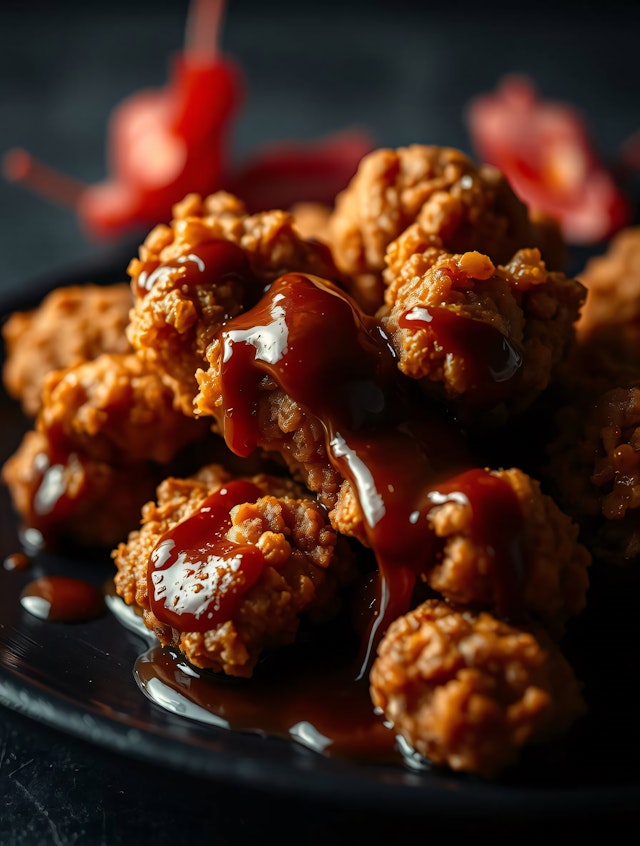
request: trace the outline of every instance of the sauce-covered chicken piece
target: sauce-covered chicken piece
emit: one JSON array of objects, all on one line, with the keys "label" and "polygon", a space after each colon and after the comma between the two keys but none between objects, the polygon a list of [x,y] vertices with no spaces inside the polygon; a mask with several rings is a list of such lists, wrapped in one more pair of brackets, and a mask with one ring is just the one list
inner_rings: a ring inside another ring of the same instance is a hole
[{"label": "sauce-covered chicken piece", "polygon": [[286,645],[294,641],[303,612],[323,619],[335,612],[340,591],[352,576],[354,566],[349,549],[340,542],[328,522],[325,510],[290,480],[261,475],[248,480],[233,479],[222,467],[209,465],[188,479],[167,478],[158,488],[156,501],[144,505],[141,528],[131,533],[127,542],[119,545],[113,554],[118,573],[115,578],[117,593],[128,603],[142,608],[145,622],[163,644],[176,645],[192,664],[241,677],[250,677],[262,651]]},{"label": "sauce-covered chicken piece", "polygon": [[34,418],[40,408],[42,387],[45,377],[52,371],[89,361],[104,352],[125,353],[131,349],[125,332],[133,302],[129,285],[124,282],[118,284],[103,286],[88,284],[58,288],[46,296],[37,308],[27,312],[15,312],[9,317],[2,330],[6,353],[3,375],[4,386],[9,394],[20,401],[26,415]]},{"label": "sauce-covered chicken piece", "polygon": [[[586,604],[591,556],[578,539],[578,526],[542,491],[539,483],[520,470],[513,468],[508,470],[472,470],[431,486],[427,493],[428,505],[422,508],[426,525],[422,558],[416,562],[419,579],[448,600],[474,608],[481,608],[514,620],[532,620],[543,625],[556,637],[562,637],[567,622],[581,612]],[[362,535],[364,518],[351,486],[345,483],[331,516],[337,531]]]},{"label": "sauce-covered chicken piece", "polygon": [[378,149],[363,158],[356,174],[349,185],[338,197],[329,224],[330,239],[338,268],[353,279],[354,295],[371,306],[382,303],[382,275],[387,247],[411,224],[418,223],[426,233],[439,239],[441,248],[453,253],[477,250],[489,256],[496,263],[507,263],[518,249],[539,247],[546,262],[554,269],[561,267],[564,260],[564,251],[557,228],[550,221],[531,221],[525,205],[519,201],[498,169],[486,165],[476,166],[465,154],[452,148],[422,145],[412,145],[396,149]]},{"label": "sauce-covered chicken piece", "polygon": [[288,466],[329,507],[332,525],[342,534],[354,536],[374,551],[384,585],[379,627],[408,609],[415,582],[433,579],[436,589],[473,604],[495,606],[502,614],[539,615],[557,630],[584,606],[589,556],[576,540],[577,529],[525,474],[493,472],[475,465],[461,433],[443,411],[415,394],[416,384],[400,373],[389,341],[377,320],[363,313],[349,296],[324,280],[304,274],[289,274],[276,281],[256,306],[228,323],[208,351],[209,369],[198,373],[200,390],[195,406],[202,415],[214,417],[229,447],[239,455],[249,455],[258,447],[281,454]]},{"label": "sauce-covered chicken piece", "polygon": [[44,383],[41,408],[36,420],[36,432],[28,433],[21,446],[3,467],[3,478],[10,488],[15,506],[26,526],[38,529],[49,544],[61,538],[87,544],[112,544],[137,524],[140,507],[151,495],[166,466],[183,450],[207,434],[207,427],[178,410],[171,389],[145,360],[131,352],[125,354],[101,354],[94,360],[48,374]]},{"label": "sauce-covered chicken piece", "polygon": [[207,430],[204,424],[184,414],[178,407],[172,390],[144,358],[134,353],[124,355],[104,354],[91,361],[50,374],[44,384],[42,407],[36,425],[62,447],[71,450],[79,450],[92,457],[119,465],[142,461],[152,461],[166,465],[185,446],[203,437]]},{"label": "sauce-covered chicken piece", "polygon": [[387,259],[385,304],[378,315],[394,346],[402,372],[419,381],[426,391],[454,404],[468,423],[491,414],[494,418],[522,412],[543,392],[574,338],[573,328],[586,292],[581,284],[559,272],[548,272],[538,249],[521,249],[505,265],[495,265],[488,256],[478,252],[449,254],[432,245],[432,240],[417,224],[409,228],[388,248]]},{"label": "sauce-covered chicken piece", "polygon": [[515,762],[526,744],[547,740],[567,730],[586,711],[579,685],[570,667],[554,643],[542,632],[516,628],[484,612],[478,614],[439,600],[429,600],[391,624],[381,644],[370,676],[372,701],[410,747],[434,763],[491,778]]},{"label": "sauce-covered chicken piece", "polygon": [[328,248],[299,235],[291,214],[277,210],[248,215],[241,201],[230,194],[219,192],[204,199],[192,194],[174,207],[174,218],[169,226],[161,224],[151,231],[140,250],[140,258],[131,261],[129,268],[135,300],[128,335],[132,345],[170,377],[186,413],[191,413],[193,398],[197,391],[194,374],[204,363],[205,352],[223,323],[256,303],[266,285],[284,272],[297,270],[337,277]]}]

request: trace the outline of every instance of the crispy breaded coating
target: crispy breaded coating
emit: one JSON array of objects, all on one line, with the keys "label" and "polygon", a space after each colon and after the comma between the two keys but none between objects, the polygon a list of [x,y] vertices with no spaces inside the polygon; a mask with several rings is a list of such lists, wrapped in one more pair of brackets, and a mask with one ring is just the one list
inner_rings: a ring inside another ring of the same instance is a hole
[{"label": "crispy breaded coating", "polygon": [[330,239],[328,228],[329,220],[332,211],[331,207],[315,202],[299,202],[290,208],[290,212],[293,216],[296,228],[303,238],[319,240],[325,243],[329,243]]},{"label": "crispy breaded coating", "polygon": [[[551,497],[542,493],[539,483],[517,468],[506,470],[492,470],[491,475],[507,482],[515,494],[522,513],[522,526],[518,535],[519,561],[497,562],[495,550],[474,536],[472,508],[464,497],[449,497],[445,503],[433,505],[426,514],[437,540],[437,552],[433,560],[425,560],[421,578],[433,589],[450,601],[498,612],[501,583],[506,577],[500,571],[501,565],[520,566],[511,590],[518,591],[513,599],[528,616],[542,624],[556,636],[561,636],[567,621],[584,610],[589,581],[588,572],[592,557],[578,539],[578,525],[559,509]],[[363,538],[363,515],[350,485],[345,482],[330,518],[337,531]]]},{"label": "crispy breaded coating", "polygon": [[132,352],[125,355],[104,354],[91,361],[50,374],[44,384],[42,407],[37,422],[38,428],[58,440],[69,450],[79,450],[92,458],[117,465],[151,460],[165,465],[185,446],[203,437],[207,429],[205,425],[184,414],[177,408],[173,392],[146,360]]},{"label": "crispy breaded coating", "polygon": [[636,345],[639,339],[637,332],[638,320],[640,316],[640,226],[625,228],[612,237],[604,254],[592,257],[586,264],[579,277],[588,290],[587,300],[576,328],[581,340],[586,338],[604,327],[626,325],[634,334]]},{"label": "crispy breaded coating", "polygon": [[189,479],[168,478],[158,486],[157,502],[149,502],[143,508],[141,526],[113,551],[117,572],[115,579],[116,590],[125,601],[143,608],[145,622],[163,644],[176,645],[192,664],[241,677],[250,677],[260,654],[265,650],[289,644],[295,639],[302,612],[315,613],[320,617],[335,612],[339,591],[351,577],[353,563],[346,547],[342,547],[328,522],[325,510],[290,480],[260,475],[251,480],[265,493],[257,501],[239,505],[231,511],[232,524],[226,536],[237,543],[257,546],[264,554],[265,566],[256,583],[246,592],[232,617],[205,631],[180,631],[159,621],[151,609],[148,588],[148,570],[151,553],[166,532],[196,513],[207,497],[230,480],[229,474],[219,466],[208,466]]},{"label": "crispy breaded coating", "polygon": [[559,411],[556,422],[557,437],[548,446],[549,463],[545,470],[559,502],[580,524],[600,559],[622,564],[640,558],[640,386],[612,388],[604,392],[593,401],[569,403]]},{"label": "crispy breaded coating", "polygon": [[37,431],[28,431],[18,449],[2,466],[2,480],[8,486],[14,507],[20,516],[24,525],[41,533],[48,546],[55,547],[63,542],[91,546],[97,545],[110,547],[137,525],[141,506],[152,495],[158,480],[157,470],[147,463],[140,462],[119,468],[77,452],[61,453],[53,447],[45,434]]},{"label": "crispy breaded coating", "polygon": [[477,252],[450,254],[430,245],[430,237],[415,224],[390,246],[387,273],[386,306],[378,313],[398,355],[398,365],[405,374],[422,382],[426,390],[465,409],[466,416],[501,409],[502,415],[525,410],[545,389],[574,338],[573,328],[585,295],[583,285],[559,272],[548,272],[538,249],[519,250],[506,265],[495,265],[488,256]]},{"label": "crispy breaded coating", "polygon": [[409,746],[434,763],[489,778],[495,777],[516,761],[525,744],[545,741],[568,729],[585,711],[579,682],[557,647],[541,632],[532,632],[515,628],[484,612],[477,614],[438,600],[429,600],[391,624],[379,647],[378,655],[370,674],[370,689],[373,702]]},{"label": "crispy breaded coating", "polygon": [[47,295],[36,309],[26,312],[15,312],[9,317],[2,329],[7,355],[3,372],[4,385],[9,394],[21,402],[25,414],[34,418],[40,408],[42,383],[49,372],[91,360],[103,352],[125,353],[131,349],[125,331],[133,302],[129,284],[123,283],[105,286],[90,284],[57,288]]},{"label": "crispy breaded coating", "polygon": [[[150,232],[140,250],[140,258],[132,260],[128,269],[136,299],[128,331],[130,342],[174,381],[174,386],[185,413],[190,413],[196,390],[194,372],[203,364],[205,352],[222,324],[256,302],[266,284],[285,272],[295,270],[331,277],[338,275],[328,248],[320,243],[302,238],[291,214],[276,209],[248,216],[241,201],[229,194],[219,192],[204,199],[193,193],[174,207],[174,217],[170,226],[160,225]],[[186,285],[187,268],[180,260],[196,252],[203,245],[219,239],[237,246],[244,252],[245,266],[219,274],[214,266],[203,271]],[[164,265],[165,271],[157,274],[150,290],[141,289],[138,283],[146,268]]]},{"label": "crispy breaded coating", "polygon": [[349,185],[338,197],[329,225],[333,254],[339,269],[369,287],[375,286],[385,266],[385,254],[389,245],[411,224],[418,223],[428,235],[436,237],[443,249],[455,253],[477,250],[487,254],[496,263],[505,263],[521,248],[540,247],[550,267],[561,267],[564,260],[559,231],[548,222],[540,224],[531,220],[524,204],[519,201],[502,175],[493,167],[486,165],[477,166],[463,152],[447,147],[412,145],[396,149],[378,149],[363,158],[356,174]]}]

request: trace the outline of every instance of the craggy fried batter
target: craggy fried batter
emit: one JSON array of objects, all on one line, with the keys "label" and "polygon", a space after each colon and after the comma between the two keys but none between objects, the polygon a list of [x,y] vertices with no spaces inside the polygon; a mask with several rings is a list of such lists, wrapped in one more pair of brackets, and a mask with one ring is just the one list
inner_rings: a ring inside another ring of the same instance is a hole
[{"label": "craggy fried batter", "polygon": [[233,541],[255,545],[262,550],[267,564],[258,580],[246,594],[233,618],[203,632],[178,631],[159,621],[150,609],[147,579],[150,555],[162,536],[177,524],[196,513],[208,495],[229,481],[229,475],[221,467],[208,466],[189,479],[168,478],[158,487],[157,502],[148,502],[143,509],[141,529],[131,533],[127,543],[120,543],[113,555],[118,572],[115,579],[117,593],[129,604],[136,604],[143,609],[145,623],[163,643],[176,645],[192,664],[241,677],[250,677],[262,651],[291,643],[295,638],[301,614],[307,612],[322,617],[335,611],[340,588],[350,579],[353,563],[346,547],[342,546],[328,522],[325,511],[290,480],[259,475],[252,480],[265,494],[256,502],[239,505],[231,512],[232,526],[227,535]]},{"label": "craggy fried batter", "polygon": [[21,402],[25,414],[34,418],[40,408],[42,385],[47,374],[52,371],[91,360],[103,352],[125,353],[131,349],[125,333],[133,300],[129,286],[125,282],[108,286],[100,286],[90,284],[58,288],[45,297],[39,307],[30,312],[13,312],[2,328],[7,357],[4,365],[3,378],[6,391]]},{"label": "craggy fried batter", "polygon": [[[505,266],[495,266],[489,257],[475,251],[453,256],[430,245],[430,237],[415,224],[389,246],[387,275],[386,304],[379,315],[398,355],[398,365],[404,374],[421,381],[427,391],[464,406],[467,414],[502,407],[503,411],[521,412],[533,402],[548,385],[551,377],[573,340],[573,327],[585,294],[583,285],[559,272],[548,272],[537,249],[519,250]],[[489,336],[478,333],[478,320],[497,331]],[[425,315],[417,323],[405,325],[402,318],[408,314]],[[444,338],[439,335],[440,313],[446,317]],[[452,325],[451,318],[467,318]],[[477,367],[486,358],[487,366]]]},{"label": "craggy fried batter", "polygon": [[397,149],[379,149],[364,157],[354,178],[338,198],[329,223],[330,239],[338,269],[356,279],[356,288],[375,289],[384,268],[386,248],[411,224],[418,223],[427,234],[438,238],[442,249],[455,253],[478,250],[490,256],[495,263],[505,263],[521,248],[540,247],[550,267],[561,267],[564,259],[559,231],[548,221],[536,223],[530,219],[526,207],[518,200],[505,179],[495,168],[485,165],[478,167],[461,151],[445,147],[413,145]]},{"label": "craggy fried batter", "polygon": [[576,328],[581,339],[587,338],[605,327],[624,327],[635,334],[627,339],[638,343],[638,321],[640,317],[640,226],[623,229],[613,237],[604,254],[593,257],[586,264],[579,277],[588,290],[587,300]]},{"label": "craggy fried batter", "polygon": [[125,355],[104,354],[91,361],[50,374],[44,385],[42,406],[37,422],[37,427],[62,444],[68,450],[78,450],[95,459],[118,465],[149,460],[165,465],[186,445],[203,437],[207,427],[176,409],[172,390],[140,355],[130,353]]},{"label": "craggy fried batter", "polygon": [[585,710],[579,685],[570,667],[555,645],[542,633],[517,629],[483,612],[478,614],[437,600],[429,600],[390,625],[382,642],[370,675],[372,701],[409,746],[435,763],[489,778],[494,777],[516,760],[524,745],[548,739],[566,730]]},{"label": "craggy fried batter", "polygon": [[[297,232],[292,214],[277,210],[248,215],[241,201],[227,193],[219,192],[204,199],[192,193],[174,207],[174,217],[170,226],[160,225],[153,229],[140,249],[140,258],[132,261],[128,268],[136,298],[128,333],[131,343],[172,379],[185,413],[191,413],[193,396],[197,392],[193,373],[203,364],[205,352],[222,323],[256,302],[265,285],[286,271],[297,270],[329,277],[338,275],[328,249],[317,242],[304,240]],[[157,278],[150,291],[141,291],[136,283],[145,267],[172,262],[193,252],[199,245],[219,239],[238,245],[245,253],[248,273],[232,273],[215,280],[204,271],[195,284],[184,285],[185,266],[170,267]]]},{"label": "craggy fried batter", "polygon": [[558,501],[580,524],[600,559],[622,564],[640,558],[640,386],[615,388],[605,391],[593,401],[568,403],[558,414],[556,423],[557,437],[548,446],[549,465],[544,469]]}]

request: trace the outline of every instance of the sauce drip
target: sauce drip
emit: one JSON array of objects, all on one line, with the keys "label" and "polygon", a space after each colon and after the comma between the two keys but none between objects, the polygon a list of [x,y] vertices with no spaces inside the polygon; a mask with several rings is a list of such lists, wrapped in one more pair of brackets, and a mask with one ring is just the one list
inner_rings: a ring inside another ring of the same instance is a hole
[{"label": "sauce drip", "polygon": [[101,615],[105,609],[103,594],[100,589],[86,581],[64,576],[46,576],[37,579],[26,585],[21,594],[20,601],[23,608],[35,617],[55,622],[72,623],[92,620]]},{"label": "sauce drip", "polygon": [[221,678],[192,666],[176,650],[155,645],[138,658],[133,669],[136,681],[146,696],[158,705],[178,715],[226,729],[264,734],[288,739],[329,757],[339,757],[372,762],[400,763],[402,758],[395,744],[395,737],[372,707],[365,682],[354,683],[349,667],[333,653],[309,662],[308,656],[282,667],[269,667],[268,677],[254,676],[251,680]]},{"label": "sauce drip", "polygon": [[204,631],[232,618],[244,595],[257,581],[264,569],[265,563],[262,551],[252,544],[241,544],[228,540],[225,536],[231,527],[230,511],[239,504],[256,501],[264,494],[257,486],[249,482],[238,480],[227,484],[207,497],[197,512],[165,533],[151,553],[147,575],[150,608],[159,620],[182,631]]},{"label": "sauce drip", "polygon": [[[86,479],[83,457],[79,453],[65,450],[62,444],[56,440],[56,432],[50,431],[47,448],[38,453],[34,460],[34,481],[31,507],[32,527],[46,532],[48,527],[63,523],[73,511],[75,502],[81,498],[83,485]],[[73,486],[73,493],[69,488],[70,481]]]},{"label": "sauce drip", "polygon": [[25,553],[17,552],[9,555],[4,559],[3,566],[6,571],[25,571],[29,569],[31,565],[31,560]]},{"label": "sauce drip", "polygon": [[151,261],[145,262],[134,283],[138,296],[144,297],[164,275],[180,269],[180,284],[191,287],[197,285],[211,287],[225,283],[253,280],[247,257],[243,249],[232,242],[220,239],[214,239],[199,244],[186,254],[165,262]]},{"label": "sauce drip", "polygon": [[426,330],[446,353],[462,359],[469,384],[464,400],[474,407],[493,405],[505,399],[512,392],[521,372],[523,359],[522,354],[513,341],[492,325],[456,312],[441,306],[415,306],[404,313],[398,321],[401,328]]},{"label": "sauce drip", "polygon": [[469,535],[476,546],[484,549],[488,557],[490,570],[487,574],[492,586],[493,601],[497,614],[514,622],[523,617],[523,585],[525,574],[525,552],[522,545],[522,511],[518,500],[511,486],[505,480],[482,469],[475,468],[437,485],[428,495],[432,507],[451,501],[456,501],[470,507]]},{"label": "sauce drip", "polygon": [[506,575],[511,564],[509,544],[501,544],[502,520],[491,516],[484,525],[485,516],[500,513],[506,507],[516,536],[523,522],[514,493],[483,469],[466,476],[471,464],[463,437],[441,410],[411,392],[416,386],[399,373],[393,349],[378,322],[362,313],[348,297],[328,282],[306,275],[289,273],[275,282],[256,307],[227,323],[220,334],[223,349],[221,372],[224,436],[231,450],[245,457],[261,443],[257,420],[261,381],[266,373],[301,407],[320,420],[325,429],[328,460],[350,481],[362,508],[367,537],[378,562],[379,592],[360,672],[366,672],[377,643],[390,621],[408,611],[417,576],[426,572],[433,562],[435,538],[427,517],[440,491],[453,498],[460,483],[460,493],[471,506],[474,539],[488,549],[499,548],[499,592],[503,607],[515,607],[519,602],[508,589],[518,581]]}]

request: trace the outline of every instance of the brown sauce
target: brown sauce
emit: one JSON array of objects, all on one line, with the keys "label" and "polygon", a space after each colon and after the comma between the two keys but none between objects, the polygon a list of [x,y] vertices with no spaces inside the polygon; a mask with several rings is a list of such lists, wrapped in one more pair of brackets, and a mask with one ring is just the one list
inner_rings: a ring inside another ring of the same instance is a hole
[{"label": "brown sauce", "polygon": [[336,658],[307,661],[275,670],[267,675],[246,680],[222,678],[189,665],[177,650],[154,646],[137,659],[133,673],[139,686],[151,701],[174,713],[222,728],[285,738],[328,756],[380,762],[400,762],[402,758],[396,747],[394,734],[374,710],[364,682],[354,682],[350,664],[336,667]]},{"label": "brown sauce", "polygon": [[211,286],[230,281],[252,280],[253,276],[250,270],[248,259],[243,249],[232,242],[220,239],[200,243],[187,254],[165,262],[153,261],[145,262],[135,281],[136,290],[139,296],[144,297],[164,275],[179,269],[181,273],[181,283],[188,286],[201,285]]},{"label": "brown sauce", "polygon": [[151,553],[147,576],[150,608],[160,621],[184,631],[204,631],[232,618],[244,595],[255,583],[262,573],[265,565],[263,554],[255,545],[234,543],[225,537],[231,526],[230,510],[243,502],[255,502],[263,492],[253,483],[237,480],[227,484],[207,498],[196,513],[165,533]]},{"label": "brown sauce", "polygon": [[20,601],[23,608],[33,616],[54,622],[70,623],[88,621],[99,617],[105,610],[104,599],[101,590],[87,581],[64,576],[45,576],[28,583],[21,593]]},{"label": "brown sauce", "polygon": [[29,569],[31,565],[31,559],[24,553],[20,552],[16,552],[9,555],[4,559],[3,564],[4,569],[8,571],[25,571]]},{"label": "brown sauce", "polygon": [[474,319],[441,306],[416,306],[405,312],[399,319],[399,326],[408,329],[424,329],[445,352],[463,360],[469,387],[465,394],[465,402],[473,407],[493,405],[508,397],[520,376],[523,361],[522,354],[514,342],[495,327],[483,321]]},{"label": "brown sauce", "polygon": [[[350,481],[362,508],[368,541],[376,556],[380,575],[378,598],[365,651],[364,672],[388,623],[408,610],[416,580],[433,563],[435,537],[427,517],[442,483],[453,497],[457,478],[465,488],[458,492],[482,517],[508,510],[513,532],[517,536],[523,523],[515,496],[485,470],[476,470],[472,476],[460,475],[473,468],[463,436],[442,410],[416,395],[415,386],[399,373],[394,352],[378,322],[362,313],[348,297],[329,283],[307,275],[287,274],[274,283],[257,306],[226,324],[220,335],[223,346],[221,377],[224,436],[230,448],[239,455],[248,455],[260,444],[260,432],[256,424],[261,382],[266,373],[307,412],[320,420],[326,432],[327,459]],[[480,519],[474,521],[474,540],[489,549],[499,548],[497,572],[502,607],[516,608],[518,579],[507,574],[510,567],[521,570],[521,555],[512,563],[510,546],[487,535],[489,525],[501,536],[502,528],[496,516],[482,528]],[[493,340],[484,350],[494,352]]]}]

